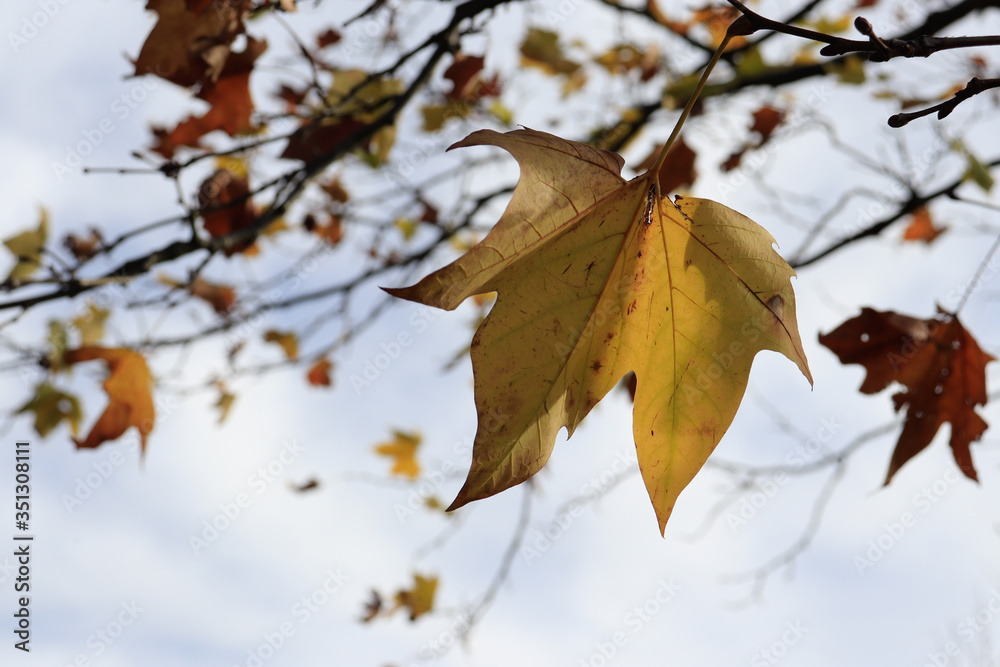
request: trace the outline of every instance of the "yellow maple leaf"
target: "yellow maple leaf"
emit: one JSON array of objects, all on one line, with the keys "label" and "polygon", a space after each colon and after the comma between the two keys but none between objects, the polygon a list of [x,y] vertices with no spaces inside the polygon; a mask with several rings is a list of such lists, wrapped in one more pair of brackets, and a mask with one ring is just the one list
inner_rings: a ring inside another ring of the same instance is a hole
[{"label": "yellow maple leaf", "polygon": [[103,338],[105,323],[110,313],[107,309],[101,308],[92,302],[88,302],[86,311],[71,321],[71,323],[80,333],[82,345],[92,345],[98,343]]},{"label": "yellow maple leaf", "polygon": [[87,346],[67,351],[64,356],[65,363],[70,365],[86,361],[100,359],[108,364],[110,374],[103,385],[109,399],[108,405],[85,439],[76,443],[77,448],[94,448],[106,441],[117,439],[130,427],[136,427],[140,433],[142,449],[144,454],[148,434],[152,431],[155,421],[155,410],[152,397],[152,378],[144,357],[135,351],[121,348],[106,348],[94,346]]},{"label": "yellow maple leaf", "polygon": [[393,440],[376,445],[374,449],[376,453],[393,458],[392,474],[416,479],[420,473],[420,467],[415,457],[417,448],[421,442],[421,438],[418,434],[394,431]]},{"label": "yellow maple leaf", "polygon": [[410,620],[414,621],[420,616],[432,610],[438,582],[438,576],[427,577],[414,573],[414,584],[412,589],[398,591],[395,596],[396,605],[389,613],[404,606],[410,610]]},{"label": "yellow maple leaf", "polygon": [[39,268],[41,253],[47,240],[48,222],[48,212],[43,207],[40,211],[40,218],[38,227],[34,230],[20,233],[4,240],[4,243],[15,256],[16,262],[6,280],[27,278]]},{"label": "yellow maple leaf", "polygon": [[678,496],[699,470],[731,424],[743,396],[754,355],[765,348],[785,354],[812,382],[798,332],[790,277],[795,274],[773,248],[774,239],[766,230],[738,212],[710,200],[661,195],[652,170],[626,183],[619,174],[625,161],[616,154],[533,130],[499,133],[482,129],[453,146],[496,145],[510,152],[520,164],[521,176],[505,213],[486,238],[462,257],[410,287],[386,290],[395,296],[450,310],[474,295],[496,290],[498,300],[471,343],[478,425],[470,474],[450,509],[498,493],[531,477],[548,461],[558,431],[565,426],[570,436],[588,413],[630,370],[637,376],[633,428],[641,472],[662,532]]}]

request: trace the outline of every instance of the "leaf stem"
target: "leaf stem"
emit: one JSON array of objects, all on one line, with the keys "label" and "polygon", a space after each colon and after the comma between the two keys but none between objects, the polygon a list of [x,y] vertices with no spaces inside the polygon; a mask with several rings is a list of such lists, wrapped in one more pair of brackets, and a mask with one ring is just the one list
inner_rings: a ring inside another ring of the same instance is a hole
[{"label": "leaf stem", "polygon": [[682,112],[650,171],[654,174],[655,191],[657,199],[661,198],[666,194],[661,191],[659,176],[660,170],[672,145],[678,137],[683,126],[704,88],[711,73],[734,35],[733,26],[744,19],[740,18],[731,25],[724,38],[706,65],[702,76],[693,92],[688,99]]}]

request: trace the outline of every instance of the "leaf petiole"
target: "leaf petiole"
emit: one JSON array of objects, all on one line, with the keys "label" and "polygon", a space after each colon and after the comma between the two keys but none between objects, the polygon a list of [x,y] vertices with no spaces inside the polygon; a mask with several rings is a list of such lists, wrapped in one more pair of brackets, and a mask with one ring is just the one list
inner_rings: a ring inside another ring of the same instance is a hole
[{"label": "leaf petiole", "polygon": [[741,16],[731,24],[724,38],[706,65],[702,76],[693,92],[687,101],[683,110],[671,134],[666,141],[650,171],[656,175],[654,182],[658,199],[664,196],[660,186],[659,175],[660,170],[672,145],[679,135],[682,128],[704,88],[711,73],[734,36],[751,34],[755,30],[745,16]]}]

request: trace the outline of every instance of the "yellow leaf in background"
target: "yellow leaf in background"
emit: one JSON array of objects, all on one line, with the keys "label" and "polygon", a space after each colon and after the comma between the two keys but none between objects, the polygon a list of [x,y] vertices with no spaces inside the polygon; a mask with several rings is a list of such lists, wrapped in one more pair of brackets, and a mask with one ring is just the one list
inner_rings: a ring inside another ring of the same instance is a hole
[{"label": "yellow leaf in background", "polygon": [[283,349],[287,359],[294,360],[298,358],[298,345],[297,336],[292,332],[281,332],[272,329],[265,332],[263,337],[265,341],[277,344]]},{"label": "yellow leaf in background", "polygon": [[415,479],[420,475],[420,467],[416,459],[416,451],[421,441],[421,437],[417,434],[398,431],[393,431],[393,440],[375,446],[374,451],[381,455],[391,457],[393,461],[392,474]]},{"label": "yellow leaf in background", "polygon": [[69,336],[63,324],[55,320],[48,322],[47,346],[45,359],[49,369],[56,372],[60,371],[66,364],[64,355],[68,347]]},{"label": "yellow leaf in background", "polygon": [[866,76],[864,65],[862,60],[858,57],[854,55],[846,55],[841,62],[834,62],[824,65],[824,69],[828,72],[835,74],[839,82],[854,85],[859,85],[865,82]]},{"label": "yellow leaf in background", "polygon": [[16,415],[31,412],[35,413],[34,428],[41,437],[45,437],[64,420],[69,421],[72,434],[77,436],[79,424],[82,419],[82,412],[79,400],[76,396],[61,391],[46,383],[42,383],[36,388],[35,395],[26,403],[17,410]]},{"label": "yellow leaf in background", "polygon": [[396,138],[396,125],[390,125],[381,128],[375,133],[373,139],[374,145],[374,149],[373,153],[378,157],[380,165],[388,162],[390,153]]},{"label": "yellow leaf in background", "polygon": [[476,245],[479,241],[478,235],[473,233],[462,235],[455,234],[449,238],[449,245],[458,252],[466,252]]},{"label": "yellow leaf in background", "polygon": [[557,32],[536,28],[530,28],[520,47],[522,65],[540,69],[550,75],[565,74],[572,74],[580,68],[580,64],[565,57],[562,47],[559,43],[559,36]]},{"label": "yellow leaf in background", "polygon": [[750,219],[716,202],[690,197],[656,197],[657,175],[650,170],[627,183],[620,174],[624,161],[619,155],[528,129],[503,134],[483,129],[452,146],[494,145],[509,151],[521,166],[521,175],[506,211],[484,240],[462,257],[410,287],[386,290],[392,295],[451,311],[471,296],[496,290],[499,299],[472,339],[471,352],[479,423],[470,474],[450,509],[496,494],[529,478],[544,466],[563,427],[571,436],[586,414],[631,370],[637,379],[632,429],[641,472],[662,533],[679,494],[696,475],[731,424],[744,394],[753,359],[761,349],[784,353],[812,382],[797,327],[791,269],[773,248],[774,237]]},{"label": "yellow leaf in background", "polygon": [[402,234],[404,241],[410,241],[414,236],[419,226],[418,222],[411,219],[400,218],[395,221],[394,225]]},{"label": "yellow leaf in background", "polygon": [[446,106],[438,104],[429,104],[421,107],[421,111],[423,118],[423,132],[435,132],[439,130],[443,127],[446,116]]},{"label": "yellow leaf in background", "polygon": [[852,30],[854,19],[854,15],[847,14],[835,19],[830,19],[825,16],[815,21],[803,21],[800,25],[822,33],[832,35]]},{"label": "yellow leaf in background", "polygon": [[71,321],[71,324],[80,332],[82,345],[93,345],[99,342],[103,338],[105,323],[110,313],[107,309],[101,308],[92,302],[88,302],[86,311]]},{"label": "yellow leaf in background", "polygon": [[395,598],[396,605],[393,610],[403,607],[409,608],[409,617],[412,622],[422,615],[429,612],[433,609],[434,599],[438,582],[438,577],[425,577],[414,573],[414,584],[411,590],[401,590],[396,593]]},{"label": "yellow leaf in background", "polygon": [[228,172],[239,178],[244,179],[248,178],[249,174],[247,162],[245,158],[239,156],[229,155],[218,156],[214,159],[216,170],[223,170]]},{"label": "yellow leaf in background", "polygon": [[67,351],[64,356],[65,362],[70,365],[82,362],[99,359],[107,363],[110,373],[103,385],[109,399],[107,407],[84,441],[76,441],[77,448],[96,448],[104,442],[117,439],[129,428],[134,426],[138,429],[141,437],[142,452],[144,453],[148,434],[152,431],[155,421],[155,410],[152,397],[152,377],[144,357],[131,349],[86,346],[78,349]]},{"label": "yellow leaf in background", "polygon": [[213,406],[219,410],[218,424],[222,424],[226,420],[235,400],[236,396],[228,391],[222,381],[215,384],[219,391],[219,396],[216,402]]},{"label": "yellow leaf in background", "polygon": [[513,124],[513,115],[512,111],[498,100],[494,100],[487,111],[502,124],[506,126],[509,126]]},{"label": "yellow leaf in background", "polygon": [[4,243],[15,257],[16,263],[9,274],[6,280],[27,278],[38,269],[40,265],[41,253],[47,240],[48,222],[48,211],[41,207],[38,227],[34,230],[21,233],[5,239]]},{"label": "yellow leaf in background", "polygon": [[991,191],[994,184],[994,180],[988,168],[971,153],[966,153],[968,164],[967,170],[964,176],[964,180],[970,180],[974,182],[987,193]]}]

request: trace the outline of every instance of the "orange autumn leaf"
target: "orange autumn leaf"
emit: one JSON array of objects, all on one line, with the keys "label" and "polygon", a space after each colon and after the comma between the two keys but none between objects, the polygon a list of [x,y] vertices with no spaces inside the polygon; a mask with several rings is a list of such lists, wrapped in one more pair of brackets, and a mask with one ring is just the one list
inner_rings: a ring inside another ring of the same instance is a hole
[{"label": "orange autumn leaf", "polygon": [[131,349],[86,346],[65,352],[64,361],[69,365],[92,360],[101,359],[107,363],[110,373],[103,385],[109,399],[108,406],[83,441],[75,440],[77,448],[95,448],[105,442],[119,438],[131,427],[137,428],[141,438],[142,451],[145,452],[147,438],[155,423],[155,411],[152,395],[152,377],[144,357]]},{"label": "orange autumn leaf", "polygon": [[929,209],[925,206],[922,206],[913,212],[910,222],[903,234],[903,241],[922,241],[928,244],[935,240],[940,235],[948,228],[936,226],[931,217]]},{"label": "orange autumn leaf", "polygon": [[322,386],[329,387],[332,383],[330,375],[330,371],[332,367],[332,363],[327,358],[321,358],[314,363],[307,373],[307,379],[310,385],[315,386]]},{"label": "orange autumn leaf", "polygon": [[971,456],[970,444],[980,439],[988,425],[975,410],[975,406],[987,404],[985,365],[995,358],[984,352],[955,316],[942,312],[941,317],[925,320],[902,315],[891,311],[883,312],[864,307],[860,315],[845,322],[829,334],[820,335],[819,341],[834,352],[843,364],[856,363],[864,366],[868,373],[859,391],[868,394],[877,393],[896,381],[906,389],[893,396],[895,410],[906,409],[904,425],[890,463],[885,483],[889,483],[899,468],[928,446],[936,433],[945,422],[951,423],[950,445],[956,462],[967,478],[978,480]]},{"label": "orange autumn leaf", "polygon": [[157,131],[158,144],[152,149],[170,160],[176,148],[181,146],[198,147],[203,136],[215,130],[222,130],[232,137],[252,131],[254,127],[251,116],[254,108],[249,87],[249,77],[256,60],[267,48],[267,40],[256,40],[249,36],[245,50],[229,57],[217,81],[203,87],[197,96],[211,105],[210,109],[202,116],[191,116],[180,122],[171,132]]},{"label": "orange autumn leaf", "polygon": [[391,457],[393,462],[392,474],[415,479],[420,475],[420,467],[416,459],[416,451],[421,441],[421,437],[417,434],[394,431],[392,441],[379,444],[374,447],[375,452],[381,455]]}]

